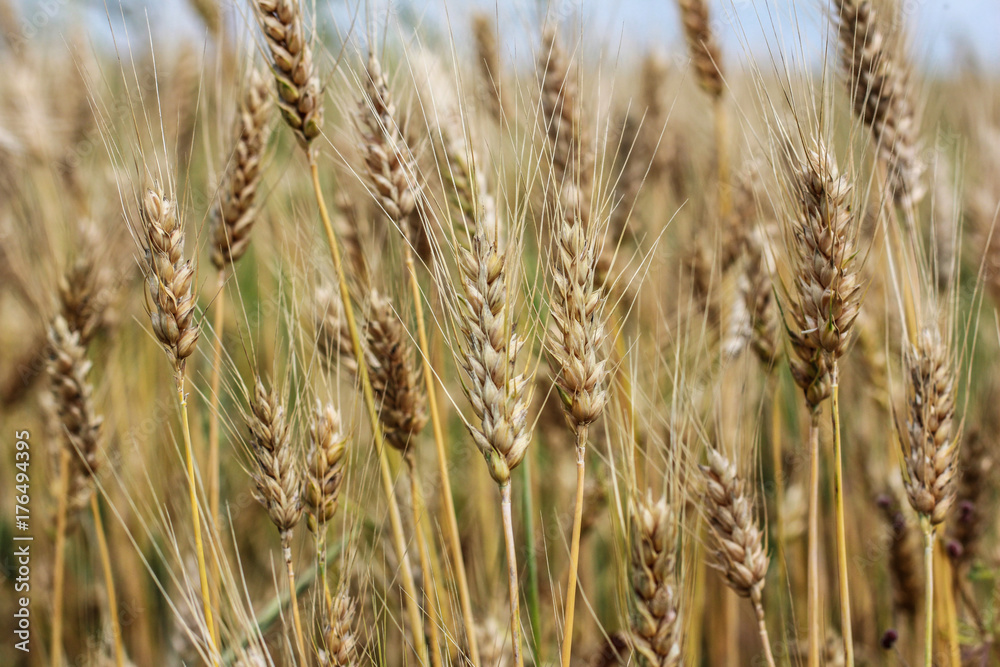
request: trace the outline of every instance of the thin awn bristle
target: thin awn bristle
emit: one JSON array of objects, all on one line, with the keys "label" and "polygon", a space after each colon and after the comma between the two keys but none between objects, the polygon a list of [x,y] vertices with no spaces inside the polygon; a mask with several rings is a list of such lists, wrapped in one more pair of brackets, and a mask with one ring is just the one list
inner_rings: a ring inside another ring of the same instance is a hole
[{"label": "thin awn bristle", "polygon": [[256,485],[256,497],[267,511],[269,517],[282,536],[284,542],[298,523],[303,512],[302,480],[296,453],[293,446],[291,429],[286,419],[285,409],[274,389],[268,392],[260,379],[256,378],[247,424],[251,435],[250,450],[257,465],[252,475]]},{"label": "thin awn bristle", "polygon": [[258,71],[253,70],[250,75],[246,91],[240,104],[233,131],[234,143],[229,161],[219,189],[219,199],[212,212],[212,262],[220,270],[239,259],[245,253],[250,241],[250,232],[257,216],[255,201],[262,174],[263,153],[270,133],[270,120],[271,102],[266,81]]},{"label": "thin awn bristle", "polygon": [[634,498],[631,503],[630,514],[631,548],[631,582],[634,606],[630,628],[630,641],[643,664],[649,667],[676,667],[681,664],[683,632],[682,607],[682,585],[677,570],[678,523],[676,513],[664,497],[654,501],[651,495],[644,498]]},{"label": "thin awn bristle", "polygon": [[80,333],[71,329],[63,317],[57,316],[48,331],[49,355],[47,366],[56,413],[66,447],[71,452],[68,496],[70,509],[80,509],[86,505],[93,491],[93,477],[98,467],[98,446],[103,418],[96,414],[92,394],[92,388],[87,378],[92,365],[87,359]]},{"label": "thin awn bristle", "polygon": [[956,381],[952,356],[936,329],[924,328],[914,344],[908,344],[904,357],[907,379],[907,403],[905,427],[901,432],[907,476],[906,489],[911,506],[920,514],[928,518],[933,527],[944,521],[955,499],[958,467],[958,454],[960,438],[959,427],[955,425]]},{"label": "thin awn bristle", "polygon": [[922,166],[919,161],[916,142],[917,122],[906,73],[877,23],[876,11],[872,3],[866,0],[834,0],[840,43],[841,66],[845,73],[855,113],[870,130],[880,158],[887,166],[887,186],[896,203],[910,207],[922,198],[925,189],[921,181]]},{"label": "thin awn bristle", "polygon": [[299,0],[257,0],[254,4],[255,13],[271,55],[272,70],[276,83],[278,105],[284,119],[295,134],[300,145],[306,149],[322,130],[323,110],[319,80],[315,72],[310,41],[306,38],[302,8]]},{"label": "thin awn bristle", "polygon": [[720,98],[724,89],[721,56],[721,52],[711,25],[710,17],[706,0],[678,0],[684,31],[697,80],[700,87],[713,98]]},{"label": "thin awn bristle", "polygon": [[194,321],[196,301],[192,288],[194,269],[192,261],[184,258],[184,234],[175,201],[168,198],[158,185],[147,188],[141,204],[145,235],[144,243],[148,293],[150,300],[150,314],[153,333],[170,355],[176,370],[183,370],[185,361],[194,351],[199,335],[199,327]]}]

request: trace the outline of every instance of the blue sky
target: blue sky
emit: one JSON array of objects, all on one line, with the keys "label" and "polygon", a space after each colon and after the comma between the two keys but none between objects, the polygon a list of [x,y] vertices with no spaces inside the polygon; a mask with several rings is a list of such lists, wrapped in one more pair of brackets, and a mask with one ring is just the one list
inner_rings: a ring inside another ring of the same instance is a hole
[{"label": "blue sky", "polygon": [[[654,49],[668,54],[683,49],[675,0],[504,0],[366,0],[373,14],[383,16],[386,8],[418,15],[425,24],[445,25],[449,19],[459,42],[473,10],[497,12],[508,36],[518,43],[507,44],[508,52],[528,50],[531,41],[524,41],[535,29],[542,6],[568,20],[580,18],[589,43],[596,39],[607,52]],[[1000,0],[897,0],[901,5],[912,39],[912,56],[920,63],[944,70],[970,55],[994,69],[1000,66]],[[821,53],[826,26],[822,9],[830,5],[829,0],[709,0],[715,26],[727,54],[744,58],[746,53],[767,60],[767,44],[783,43],[785,53],[802,48],[809,58]],[[108,32],[103,0],[79,3],[75,0],[21,0],[22,14],[27,17],[38,16],[39,10],[59,15],[48,25],[59,24],[59,18],[74,22],[81,5],[89,7],[89,23],[97,33]],[[177,30],[173,34],[194,34],[199,28],[186,0],[122,0],[128,9],[146,8],[155,24],[166,24]],[[315,0],[320,13],[343,19],[360,0]],[[107,2],[113,14],[118,12],[115,0]],[[245,0],[235,0],[237,6],[245,13]],[[222,0],[232,8],[234,0]],[[803,34],[801,46],[795,34]]]}]

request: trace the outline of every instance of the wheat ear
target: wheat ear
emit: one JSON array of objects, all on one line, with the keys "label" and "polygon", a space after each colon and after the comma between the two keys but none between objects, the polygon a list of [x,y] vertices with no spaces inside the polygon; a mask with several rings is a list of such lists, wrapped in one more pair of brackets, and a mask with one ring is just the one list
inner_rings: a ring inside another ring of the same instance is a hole
[{"label": "wheat ear", "polygon": [[933,554],[937,528],[945,519],[955,499],[960,435],[954,422],[956,383],[952,355],[936,328],[926,327],[905,350],[904,364],[907,375],[906,393],[907,403],[905,422],[898,427],[904,455],[907,494],[911,505],[919,515],[925,539],[926,623],[925,644],[925,660],[928,667],[933,663]]},{"label": "wheat ear", "polygon": [[746,484],[738,475],[736,465],[715,449],[708,448],[708,464],[700,467],[704,480],[703,508],[708,520],[710,532],[715,541],[717,566],[725,575],[729,586],[740,596],[750,599],[757,617],[760,634],[768,665],[775,666],[767,630],[762,598],[769,562],[763,542],[762,534],[753,510],[753,500],[748,496]]},{"label": "wheat ear", "polygon": [[641,662],[648,667],[676,667],[681,665],[683,634],[682,584],[677,571],[678,520],[674,510],[664,497],[655,501],[651,495],[633,498],[630,505],[631,577],[632,598],[634,605],[630,627],[629,639]]},{"label": "wheat ear", "polygon": [[918,159],[916,138],[917,122],[909,82],[905,71],[877,23],[877,13],[872,2],[865,0],[834,0],[835,20],[840,42],[840,59],[855,114],[870,130],[879,158],[886,166],[888,191],[897,203],[909,210],[922,198],[925,189],[921,181],[922,167]]},{"label": "wheat ear", "polygon": [[255,497],[265,508],[271,521],[279,531],[291,598],[296,644],[300,660],[304,665],[309,664],[306,654],[296,588],[291,546],[293,532],[303,513],[303,482],[297,456],[293,446],[291,428],[287,421],[284,407],[273,387],[269,393],[260,378],[256,377],[247,422],[250,437],[250,448],[256,467],[251,474],[256,486]]},{"label": "wheat ear", "polygon": [[314,69],[311,44],[305,33],[302,7],[299,0],[254,0],[254,10],[271,57],[272,70],[276,84],[278,106],[285,121],[293,131],[300,145],[306,149],[321,132],[323,116],[322,95],[318,78]]}]

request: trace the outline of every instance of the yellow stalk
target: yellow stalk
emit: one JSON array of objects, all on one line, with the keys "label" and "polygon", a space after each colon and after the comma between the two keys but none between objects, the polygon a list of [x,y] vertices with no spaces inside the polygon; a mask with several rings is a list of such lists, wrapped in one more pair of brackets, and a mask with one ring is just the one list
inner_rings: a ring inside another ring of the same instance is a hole
[{"label": "yellow stalk", "polygon": [[579,552],[585,484],[585,457],[588,435],[588,429],[586,425],[576,427],[576,490],[572,531],[570,557],[562,650],[562,667],[569,667],[572,650],[576,590],[578,581]]},{"label": "yellow stalk", "polygon": [[840,589],[841,617],[841,629],[845,651],[845,663],[847,667],[854,667],[854,650],[851,617],[844,505],[841,434],[839,408],[839,363],[834,361],[831,375],[832,379],[832,416],[834,436],[834,480],[838,566]]},{"label": "yellow stalk", "polygon": [[430,647],[430,656],[432,667],[441,667],[441,660],[439,630],[439,621],[437,616],[438,600],[436,587],[437,583],[431,568],[423,518],[423,504],[419,487],[416,459],[412,451],[404,455],[410,477],[411,506],[412,510],[414,531],[417,544],[421,570],[423,575],[426,600],[425,608],[427,616]]},{"label": "yellow stalk", "polygon": [[183,368],[179,368],[175,375],[176,387],[180,408],[181,415],[189,493],[201,592],[205,621],[209,635],[210,644],[209,649],[212,664],[217,666],[217,638],[209,588],[204,547],[202,536],[200,516],[196,487],[195,470],[189,424],[189,420],[185,388],[185,377]]},{"label": "yellow stalk", "polygon": [[62,638],[63,606],[65,547],[65,539],[68,505],[69,469],[71,451],[63,446],[60,457],[60,468],[59,485],[57,489],[57,504],[54,571],[53,588],[53,617],[51,643],[51,667],[57,667],[62,664]]},{"label": "yellow stalk", "polygon": [[523,659],[521,650],[519,608],[519,592],[517,562],[511,513],[511,496],[510,483],[508,482],[500,487],[502,512],[507,560],[510,607],[510,622],[512,641],[512,648],[515,667],[523,667]]},{"label": "yellow stalk", "polygon": [[115,653],[116,667],[125,667],[125,655],[122,638],[114,579],[106,536],[103,525],[98,498],[96,492],[91,494],[91,509],[93,516],[100,558],[105,579],[108,599],[108,609]]},{"label": "yellow stalk", "polygon": [[820,644],[822,640],[821,615],[819,588],[819,422],[820,411],[817,406],[812,412],[809,433],[809,446],[810,466],[808,512],[807,606],[808,640],[808,667],[820,667]]},{"label": "yellow stalk", "polygon": [[289,591],[297,649],[302,666],[308,666],[310,663],[305,652],[305,647],[297,594],[293,562],[290,543],[291,539],[291,530],[281,536],[283,554],[289,586]]}]

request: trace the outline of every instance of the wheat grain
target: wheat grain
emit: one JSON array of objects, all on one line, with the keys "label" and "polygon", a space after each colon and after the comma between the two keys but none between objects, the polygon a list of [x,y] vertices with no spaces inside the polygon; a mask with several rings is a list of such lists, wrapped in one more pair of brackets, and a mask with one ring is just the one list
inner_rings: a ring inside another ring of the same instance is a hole
[{"label": "wheat grain", "polygon": [[239,259],[246,251],[250,241],[250,232],[257,216],[256,196],[262,175],[263,155],[270,132],[270,117],[271,103],[265,78],[254,69],[248,78],[247,88],[241,101],[233,129],[234,143],[229,161],[219,188],[219,199],[212,211],[212,262],[220,270]]}]

